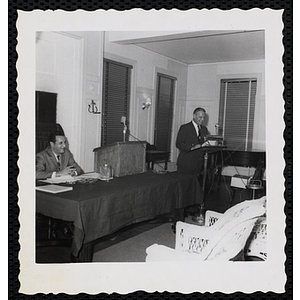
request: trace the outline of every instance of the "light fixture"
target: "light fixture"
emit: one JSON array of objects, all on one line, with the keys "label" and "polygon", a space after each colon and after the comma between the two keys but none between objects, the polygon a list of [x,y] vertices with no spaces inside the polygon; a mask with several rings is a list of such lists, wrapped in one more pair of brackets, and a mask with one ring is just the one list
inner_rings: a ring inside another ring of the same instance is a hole
[{"label": "light fixture", "polygon": [[151,105],[151,99],[148,97],[147,96],[146,103],[145,101],[142,105],[142,109],[144,110],[145,108],[149,108]]},{"label": "light fixture", "polygon": [[91,104],[88,105],[88,112],[91,113],[96,114],[100,114],[102,113],[98,111],[98,108],[95,101],[93,100],[92,99]]}]

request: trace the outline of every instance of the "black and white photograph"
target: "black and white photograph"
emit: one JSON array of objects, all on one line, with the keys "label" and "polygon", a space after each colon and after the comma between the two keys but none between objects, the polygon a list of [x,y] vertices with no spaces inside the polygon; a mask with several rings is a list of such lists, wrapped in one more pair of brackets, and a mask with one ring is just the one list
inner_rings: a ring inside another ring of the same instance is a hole
[{"label": "black and white photograph", "polygon": [[20,251],[20,291],[25,294],[44,293],[127,293],[141,290],[149,292],[160,291],[188,293],[197,292],[283,292],[286,281],[284,247],[286,242],[284,204],[283,114],[282,11],[269,9],[235,10],[142,11],[138,9],[124,12],[107,11],[83,12],[46,11],[18,12],[18,50],[19,136],[18,144],[20,151],[19,165]]}]

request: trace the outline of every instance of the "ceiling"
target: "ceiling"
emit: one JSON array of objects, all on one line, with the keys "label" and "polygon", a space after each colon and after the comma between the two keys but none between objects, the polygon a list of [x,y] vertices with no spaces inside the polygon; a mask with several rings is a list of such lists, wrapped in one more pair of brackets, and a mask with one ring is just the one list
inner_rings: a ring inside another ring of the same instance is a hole
[{"label": "ceiling", "polygon": [[253,31],[213,31],[187,32],[147,37],[124,39],[115,42],[122,44],[135,45],[154,52],[187,64],[217,63],[222,62],[238,61],[259,60],[265,58],[264,30],[255,30]]}]

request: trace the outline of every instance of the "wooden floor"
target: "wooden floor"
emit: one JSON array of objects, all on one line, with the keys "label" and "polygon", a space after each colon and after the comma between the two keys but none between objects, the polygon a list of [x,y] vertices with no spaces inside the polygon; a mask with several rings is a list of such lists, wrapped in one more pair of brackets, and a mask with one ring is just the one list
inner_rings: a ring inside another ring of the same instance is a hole
[{"label": "wooden floor", "polygon": [[[215,183],[213,186],[207,187],[208,194],[206,197],[206,209],[223,213],[228,209],[229,205],[234,205],[246,199],[251,199],[251,194],[246,190],[235,190],[233,198],[231,197],[230,178],[222,177],[220,184]],[[109,236],[100,239],[95,243],[94,252],[97,252],[141,233],[154,228],[164,223],[169,222],[171,227],[173,222],[171,213],[170,215],[164,215],[152,220],[129,226]],[[65,242],[67,246],[40,246],[36,247],[36,263],[71,263],[71,258],[70,247],[71,239],[66,238],[58,228],[57,233],[57,238]],[[46,240],[47,236],[47,224],[38,224],[36,234],[37,238],[37,242]],[[186,209],[186,214],[198,213],[198,206],[194,206]]]}]

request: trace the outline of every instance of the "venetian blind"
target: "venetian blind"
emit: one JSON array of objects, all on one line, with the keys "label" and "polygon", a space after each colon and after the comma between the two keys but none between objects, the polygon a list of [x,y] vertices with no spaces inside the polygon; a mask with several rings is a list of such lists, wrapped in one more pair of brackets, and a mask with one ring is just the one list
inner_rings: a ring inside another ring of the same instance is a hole
[{"label": "venetian blind", "polygon": [[170,151],[171,139],[172,128],[173,118],[174,96],[175,78],[170,77],[162,74],[158,74],[157,79],[157,99],[156,108],[155,129],[155,133],[154,142],[157,149],[165,151]]},{"label": "venetian blind", "polygon": [[[103,80],[102,121],[102,125],[101,144],[105,145],[120,141],[123,141],[123,125],[121,122],[121,117],[126,116],[126,124],[129,129],[129,117],[130,95],[131,73],[132,66],[109,60],[105,59],[104,61]],[[126,140],[128,140],[128,136],[126,136]]]},{"label": "venetian blind", "polygon": [[257,81],[256,79],[243,79],[227,80],[221,80],[220,98],[219,123],[223,130],[223,136],[227,146],[229,149],[238,150],[252,150],[253,131],[254,123],[255,100]]}]

